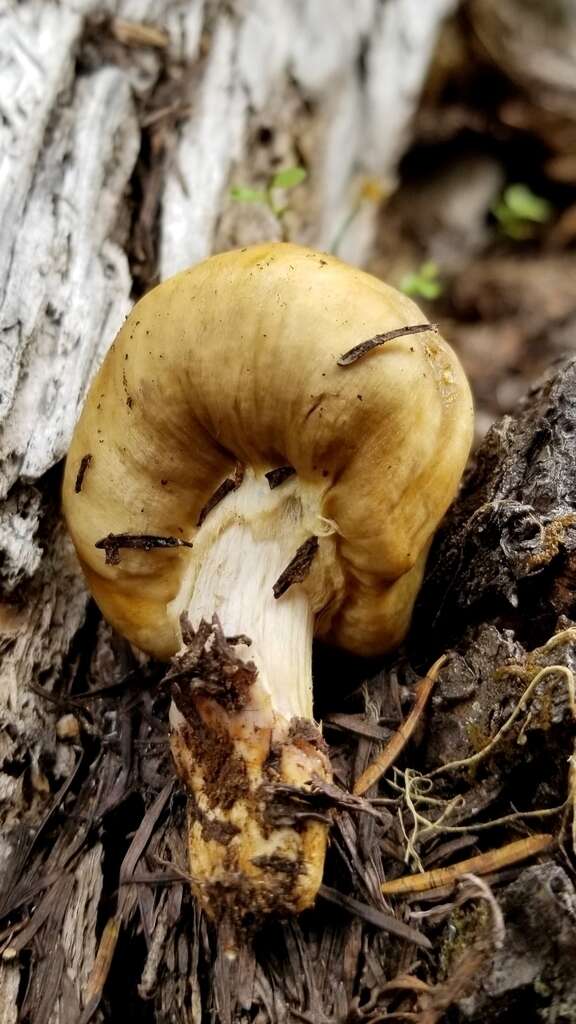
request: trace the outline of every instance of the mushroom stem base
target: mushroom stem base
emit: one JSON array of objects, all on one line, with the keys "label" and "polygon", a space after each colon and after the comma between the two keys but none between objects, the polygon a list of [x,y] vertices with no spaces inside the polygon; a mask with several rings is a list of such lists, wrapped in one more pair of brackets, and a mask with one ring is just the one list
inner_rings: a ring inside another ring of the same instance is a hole
[{"label": "mushroom stem base", "polygon": [[216,617],[210,624],[202,619],[196,631],[186,622],[183,627],[186,648],[175,658],[169,675],[172,679],[171,744],[176,768],[188,791],[188,849],[193,888],[204,909],[214,918],[232,920],[236,926],[244,929],[270,913],[285,915],[302,911],[314,902],[322,877],[329,818],[311,805],[310,796],[315,778],[324,781],[332,777],[320,729],[309,719],[294,717],[280,721],[269,692],[260,681],[255,665],[240,658],[234,638],[227,640]]}]

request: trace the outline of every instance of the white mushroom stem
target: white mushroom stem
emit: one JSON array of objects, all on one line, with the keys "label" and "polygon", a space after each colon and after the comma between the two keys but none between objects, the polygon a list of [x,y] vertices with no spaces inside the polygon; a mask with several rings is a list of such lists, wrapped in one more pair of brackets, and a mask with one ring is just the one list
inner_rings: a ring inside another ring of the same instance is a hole
[{"label": "white mushroom stem", "polygon": [[[191,572],[170,612],[178,617],[185,611],[195,635],[175,659],[176,691],[170,714],[174,760],[189,792],[189,859],[197,893],[210,914],[231,914],[239,921],[247,914],[299,911],[313,902],[321,880],[326,841],[326,824],[317,820],[318,811],[300,800],[296,807],[290,805],[290,793],[308,789],[315,779],[330,779],[330,768],[319,729],[313,722],[311,660],[315,613],[328,589],[321,551],[317,551],[308,577],[276,598],[273,587],[305,540],[329,529],[315,511],[319,497],[292,478],[271,491],[263,472],[247,472],[240,487],[211,510],[195,537]],[[216,630],[201,625],[212,622],[216,615],[225,638],[246,637],[251,642],[226,644]]]},{"label": "white mushroom stem", "polygon": [[189,617],[195,627],[202,617],[209,620],[215,612],[227,637],[244,633],[251,641],[250,647],[238,645],[239,655],[255,663],[260,683],[270,696],[274,709],[278,716],[278,729],[283,730],[282,720],[288,721],[293,717],[312,718],[312,686],[311,663],[313,628],[313,615],[307,594],[296,584],[277,600],[273,596],[274,584],[295,553],[294,533],[282,531],[283,522],[263,536],[255,536],[250,521],[240,520],[231,524],[219,535],[206,554],[189,609]]},{"label": "white mushroom stem", "polygon": [[272,588],[302,543],[314,532],[327,533],[326,523],[313,510],[313,494],[303,494],[297,478],[291,478],[271,490],[263,471],[257,476],[249,470],[238,489],[225,497],[208,515],[194,542],[193,574],[186,580],[172,611],[176,616],[186,609],[191,625],[196,629],[202,619],[209,621],[216,614],[226,636],[244,635],[250,639],[251,645],[238,644],[238,656],[257,665],[259,686],[269,695],[275,716],[274,741],[283,739],[289,722],[294,718],[313,719],[311,666],[314,614],[307,589],[296,583],[276,600]]}]

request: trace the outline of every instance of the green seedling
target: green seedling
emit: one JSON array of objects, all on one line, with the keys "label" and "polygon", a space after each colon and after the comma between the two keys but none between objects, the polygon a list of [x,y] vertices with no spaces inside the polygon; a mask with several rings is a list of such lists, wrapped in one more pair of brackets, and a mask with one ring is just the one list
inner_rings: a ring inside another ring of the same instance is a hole
[{"label": "green seedling", "polygon": [[230,195],[233,200],[245,203],[256,203],[267,207],[278,220],[284,237],[286,234],[284,223],[284,217],[290,205],[278,201],[278,193],[292,190],[304,181],[308,175],[306,169],[300,166],[293,166],[279,171],[270,178],[265,188],[260,190],[241,186],[235,186],[230,189]]},{"label": "green seedling", "polygon": [[537,226],[548,222],[552,216],[553,210],[551,203],[547,199],[535,195],[526,184],[519,183],[508,185],[492,211],[501,230],[505,235],[514,240],[524,240],[533,237],[536,232]]},{"label": "green seedling", "polygon": [[443,293],[443,285],[439,278],[439,270],[437,264],[432,261],[425,261],[416,271],[406,274],[400,281],[399,289],[409,296],[426,299],[431,301],[436,299]]}]

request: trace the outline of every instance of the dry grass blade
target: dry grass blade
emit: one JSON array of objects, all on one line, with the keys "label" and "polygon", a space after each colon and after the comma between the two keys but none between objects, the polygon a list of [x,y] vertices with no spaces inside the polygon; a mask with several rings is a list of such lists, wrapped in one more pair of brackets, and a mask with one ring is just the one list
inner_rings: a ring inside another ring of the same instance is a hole
[{"label": "dry grass blade", "polygon": [[319,891],[319,895],[328,902],[345,910],[349,913],[354,914],[374,926],[403,939],[421,948],[430,950],[432,945],[428,938],[415,928],[399,920],[392,915],[339,892],[323,884]]},{"label": "dry grass blade", "polygon": [[109,919],[104,929],[90,976],[88,982],[86,994],[85,1008],[78,1024],[88,1024],[98,1007],[111,966],[120,932],[121,919],[115,916]]},{"label": "dry grass blade", "polygon": [[208,500],[201,510],[197,522],[197,527],[202,526],[208,515],[226,496],[239,488],[243,480],[244,474],[244,468],[241,463],[237,463],[233,477],[227,478],[220,484],[216,490]]},{"label": "dry grass blade", "polygon": [[136,867],[152,835],[155,826],[171,794],[174,785],[173,781],[168,781],[144,816],[125,857],[120,868],[120,884],[125,884],[131,881]]},{"label": "dry grass blade", "polygon": [[390,729],[381,726],[367,719],[361,715],[354,715],[342,713],[333,713],[326,716],[323,721],[326,726],[331,726],[338,729],[371,739],[385,742],[389,740],[391,733]]},{"label": "dry grass blade", "polygon": [[411,892],[422,892],[454,883],[465,874],[473,873],[479,875],[491,873],[541,853],[552,846],[556,838],[549,834],[540,834],[510,843],[499,849],[490,851],[449,866],[396,879],[382,884],[381,889],[384,895],[401,894]]},{"label": "dry grass blade", "polygon": [[41,928],[50,923],[54,913],[67,904],[72,892],[73,884],[72,876],[68,874],[63,874],[51,889],[47,892],[39,903],[31,919],[5,948],[2,954],[2,960],[12,960],[24,949],[29,946]]},{"label": "dry grass blade", "polygon": [[353,788],[353,793],[360,796],[367,792],[392,766],[412,735],[422,715],[438,676],[439,671],[446,661],[446,655],[442,655],[433,665],[417,689],[415,703],[407,718],[393,735],[385,748],[372,764],[365,770],[356,782]]},{"label": "dry grass blade", "polygon": [[21,895],[18,885],[30,856],[31,851],[53,816],[64,800],[77,775],[84,760],[84,753],[80,755],[71,773],[57,792],[35,831],[29,840],[23,840],[20,846],[16,846],[16,854],[13,864],[6,869],[0,890],[0,919],[8,915],[19,903]]}]

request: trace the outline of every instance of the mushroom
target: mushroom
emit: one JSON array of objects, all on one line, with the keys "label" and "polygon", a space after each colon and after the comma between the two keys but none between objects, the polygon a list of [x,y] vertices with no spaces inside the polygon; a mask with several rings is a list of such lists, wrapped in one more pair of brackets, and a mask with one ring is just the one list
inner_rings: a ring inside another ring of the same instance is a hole
[{"label": "mushroom", "polygon": [[313,903],[321,881],[329,823],[313,795],[332,778],[326,748],[313,714],[311,656],[313,635],[360,655],[378,655],[396,646],[406,633],[433,533],[455,494],[472,442],[472,402],[466,378],[453,352],[411,300],[375,278],[332,257],[291,244],[275,243],[219,254],[159,285],[137,303],[112,345],[86,399],[67,458],[63,490],[64,515],[90,589],[107,620],[132,643],[160,659],[172,659],[171,746],[176,767],[188,790],[188,851],[193,890],[212,917],[244,922],[270,912],[299,912]]}]

